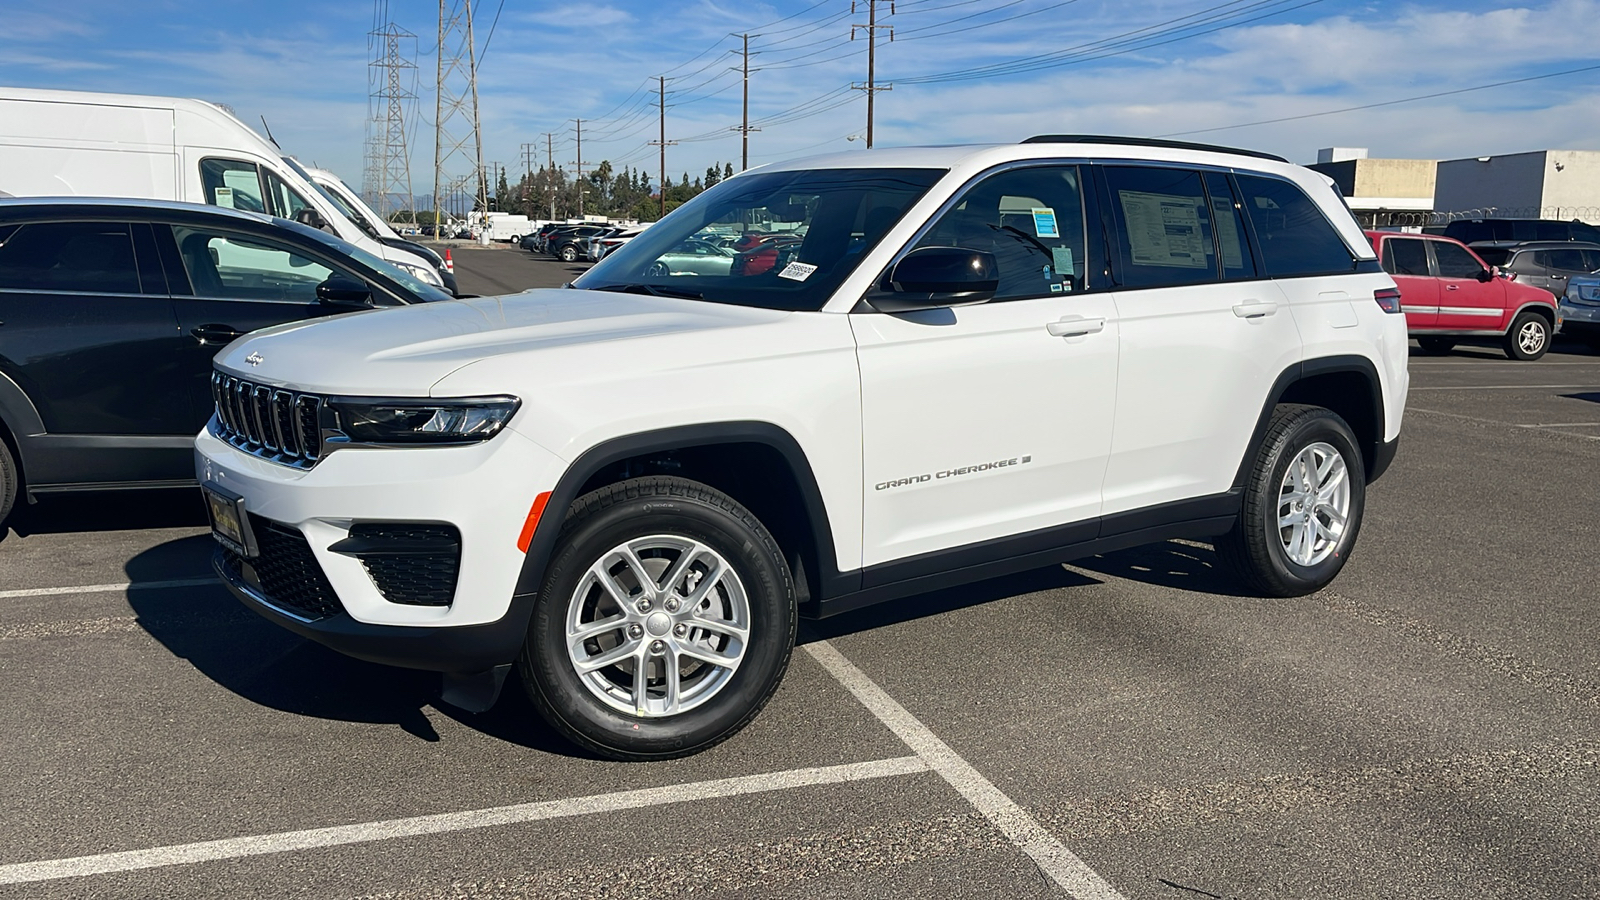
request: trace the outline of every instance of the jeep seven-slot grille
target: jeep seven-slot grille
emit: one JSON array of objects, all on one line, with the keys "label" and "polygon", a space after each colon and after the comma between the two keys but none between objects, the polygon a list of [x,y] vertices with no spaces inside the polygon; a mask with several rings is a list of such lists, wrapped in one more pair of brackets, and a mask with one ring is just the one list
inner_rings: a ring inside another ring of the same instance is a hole
[{"label": "jeep seven-slot grille", "polygon": [[225,547],[219,548],[228,577],[247,585],[271,604],[310,620],[318,620],[341,614],[344,609],[305,538],[299,530],[249,513],[250,526],[258,544],[259,556],[247,559]]},{"label": "jeep seven-slot grille", "polygon": [[312,467],[323,455],[321,414],[325,399],[318,395],[279,389],[253,383],[219,372],[213,372],[211,383],[219,424],[218,437],[247,452],[283,464],[304,468]]}]

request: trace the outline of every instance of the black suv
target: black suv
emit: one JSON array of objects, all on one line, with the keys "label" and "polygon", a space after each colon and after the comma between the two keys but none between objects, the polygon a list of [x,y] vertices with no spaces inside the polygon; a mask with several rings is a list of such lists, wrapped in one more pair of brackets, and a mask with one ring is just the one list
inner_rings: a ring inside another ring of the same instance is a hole
[{"label": "black suv", "polygon": [[361,309],[450,299],[448,294],[327,233],[281,219],[206,205],[152,201],[0,198],[0,523],[20,495],[83,489],[174,486],[193,484],[193,436],[205,425],[214,407],[210,383],[213,354],[239,336],[270,325]]},{"label": "black suv", "polygon": [[1453,221],[1442,227],[1434,226],[1424,229],[1427,233],[1440,234],[1468,244],[1495,241],[1586,241],[1600,243],[1600,228],[1578,221],[1508,218],[1477,218]]},{"label": "black suv", "polygon": [[546,251],[549,255],[557,257],[565,262],[576,262],[584,257],[586,240],[592,237],[617,230],[612,225],[584,225],[568,230],[559,230],[551,234],[547,239]]}]

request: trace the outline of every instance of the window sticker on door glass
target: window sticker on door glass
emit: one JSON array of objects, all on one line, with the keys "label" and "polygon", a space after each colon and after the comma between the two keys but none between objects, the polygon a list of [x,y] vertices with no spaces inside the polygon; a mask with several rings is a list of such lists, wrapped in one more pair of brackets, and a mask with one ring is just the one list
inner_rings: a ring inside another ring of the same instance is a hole
[{"label": "window sticker on door glass", "polygon": [[1133,265],[1169,267],[1202,268],[1207,266],[1202,240],[1198,210],[1202,203],[1201,198],[1120,190],[1119,194],[1126,222]]},{"label": "window sticker on door glass", "polygon": [[226,208],[234,208],[233,189],[229,187],[219,186],[214,189],[215,199],[215,205]]},{"label": "window sticker on door glass", "polygon": [[799,262],[790,262],[783,270],[778,273],[778,277],[802,282],[806,280],[817,270],[818,266]]},{"label": "window sticker on door glass", "polygon": [[1055,247],[1051,249],[1053,268],[1064,276],[1069,276],[1075,273],[1072,249],[1067,247]]},{"label": "window sticker on door glass", "polygon": [[1040,238],[1059,238],[1059,233],[1053,208],[1036,208],[1031,209],[1036,235]]}]

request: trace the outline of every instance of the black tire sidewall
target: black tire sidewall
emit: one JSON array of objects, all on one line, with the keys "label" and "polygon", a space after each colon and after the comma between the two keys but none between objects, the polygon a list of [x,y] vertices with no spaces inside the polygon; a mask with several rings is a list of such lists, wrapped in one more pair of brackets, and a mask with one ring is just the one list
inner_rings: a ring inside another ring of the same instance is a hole
[{"label": "black tire sidewall", "polygon": [[[1364,511],[1365,487],[1365,469],[1363,458],[1347,425],[1333,413],[1324,410],[1308,415],[1282,434],[1269,455],[1266,479],[1260,492],[1261,501],[1256,512],[1273,578],[1292,594],[1310,593],[1329,584],[1346,563],[1358,537]],[[1304,448],[1319,441],[1333,446],[1343,457],[1351,489],[1348,525],[1333,553],[1321,562],[1309,567],[1300,565],[1290,560],[1280,538],[1277,498],[1289,466]]]},{"label": "black tire sidewall", "polygon": [[[619,502],[575,523],[558,544],[534,609],[522,666],[547,715],[557,716],[564,730],[600,752],[637,758],[678,756],[715,743],[743,726],[764,704],[785,671],[794,641],[796,620],[793,592],[781,556],[770,537],[756,532],[726,510],[697,499],[675,496],[643,496]],[[616,711],[591,694],[572,667],[565,645],[566,610],[579,580],[598,557],[627,540],[653,534],[669,534],[691,538],[709,545],[734,567],[750,603],[751,629],[746,653],[730,682],[702,706],[670,718],[640,718]]]},{"label": "black tire sidewall", "polygon": [[0,438],[0,536],[4,533],[4,525],[17,500],[20,486],[20,481],[17,464],[9,446],[4,440]]}]

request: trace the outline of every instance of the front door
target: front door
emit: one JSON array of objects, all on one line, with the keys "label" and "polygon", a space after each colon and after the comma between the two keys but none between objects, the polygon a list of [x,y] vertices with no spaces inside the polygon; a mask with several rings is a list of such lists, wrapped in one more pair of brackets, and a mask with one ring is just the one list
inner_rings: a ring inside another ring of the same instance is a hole
[{"label": "front door", "polygon": [[979,181],[958,198],[914,246],[956,246],[994,253],[1002,276],[995,299],[979,305],[892,315],[874,312],[852,313],[862,384],[864,495],[864,560],[868,587],[875,583],[872,566],[1003,537],[1051,529],[1039,538],[1052,545],[1095,536],[1117,390],[1118,320],[1111,295],[1086,289],[1085,274],[1105,263],[1087,254],[1081,172],[1075,166],[1042,166],[998,172]]},{"label": "front door", "polygon": [[1504,281],[1488,277],[1488,269],[1477,257],[1460,245],[1444,241],[1430,241],[1440,285],[1439,317],[1438,328],[1448,331],[1503,331],[1508,324]]}]

